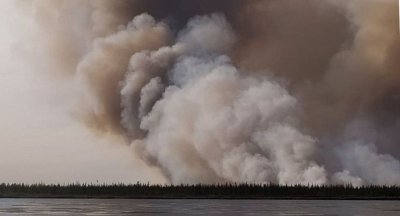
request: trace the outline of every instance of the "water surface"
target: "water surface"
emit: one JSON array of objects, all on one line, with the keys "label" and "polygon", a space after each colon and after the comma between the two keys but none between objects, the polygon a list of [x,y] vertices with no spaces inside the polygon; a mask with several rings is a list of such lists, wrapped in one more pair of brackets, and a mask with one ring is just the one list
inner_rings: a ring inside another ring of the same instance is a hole
[{"label": "water surface", "polygon": [[400,216],[400,201],[300,201],[294,200],[160,200],[94,199],[0,199],[0,215],[88,215],[177,215],[224,215],[228,216],[235,215],[256,215],[279,216],[381,216]]}]

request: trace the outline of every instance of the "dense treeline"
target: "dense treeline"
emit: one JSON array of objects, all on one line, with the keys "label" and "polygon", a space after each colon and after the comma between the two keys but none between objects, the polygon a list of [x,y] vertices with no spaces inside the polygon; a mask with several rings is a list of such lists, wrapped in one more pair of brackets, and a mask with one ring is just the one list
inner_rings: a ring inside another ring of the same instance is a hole
[{"label": "dense treeline", "polygon": [[292,186],[286,186],[270,184],[245,184],[191,185],[157,185],[143,184],[139,183],[130,185],[121,184],[101,185],[85,184],[55,185],[35,184],[31,185],[21,184],[3,184],[0,184],[0,197],[6,198],[17,198],[21,197],[34,198],[201,198],[262,199],[400,199],[400,186],[373,186],[353,187],[349,185],[309,186],[294,185]]}]

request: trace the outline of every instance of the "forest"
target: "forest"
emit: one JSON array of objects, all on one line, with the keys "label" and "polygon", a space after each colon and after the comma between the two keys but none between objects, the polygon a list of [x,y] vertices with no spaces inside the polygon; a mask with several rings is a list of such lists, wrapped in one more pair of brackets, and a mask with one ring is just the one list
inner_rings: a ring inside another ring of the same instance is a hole
[{"label": "forest", "polygon": [[355,187],[348,185],[324,185],[320,186],[314,185],[287,185],[265,184],[225,184],[207,185],[203,184],[191,185],[159,185],[143,184],[139,182],[135,184],[78,184],[80,183],[62,185],[58,184],[5,184],[7,183],[0,184],[0,198],[115,198],[138,199],[350,199],[400,200],[400,186],[383,186],[374,185]]}]

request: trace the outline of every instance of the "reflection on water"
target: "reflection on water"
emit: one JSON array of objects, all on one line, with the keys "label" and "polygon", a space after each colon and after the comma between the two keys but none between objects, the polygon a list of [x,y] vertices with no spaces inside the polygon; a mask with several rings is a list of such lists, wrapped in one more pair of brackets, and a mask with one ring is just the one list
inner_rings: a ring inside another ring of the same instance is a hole
[{"label": "reflection on water", "polygon": [[378,215],[391,216],[400,216],[400,201],[308,201],[286,200],[125,200],[113,199],[109,200],[89,199],[0,199],[0,215],[190,215],[256,215],[279,216],[343,216],[374,216]]}]

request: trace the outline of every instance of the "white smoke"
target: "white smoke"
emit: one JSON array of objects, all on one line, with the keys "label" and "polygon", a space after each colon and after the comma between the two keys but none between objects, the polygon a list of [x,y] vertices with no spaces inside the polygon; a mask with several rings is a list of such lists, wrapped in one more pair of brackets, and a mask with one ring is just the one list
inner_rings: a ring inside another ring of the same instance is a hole
[{"label": "white smoke", "polygon": [[364,184],[363,180],[359,177],[355,177],[350,175],[350,171],[346,170],[343,170],[345,171],[335,173],[332,177],[332,180],[334,184],[347,185],[351,185],[357,187],[361,186]]},{"label": "white smoke", "polygon": [[356,141],[353,143],[348,143],[346,147],[341,152],[341,160],[345,168],[348,169],[347,174],[357,175],[356,179],[352,179],[342,178],[344,176],[337,176],[342,183],[355,183],[360,186],[364,179],[364,183],[369,184],[391,185],[395,185],[399,184],[400,180],[400,162],[388,154],[378,154],[375,145],[371,144],[366,144],[361,141]]},{"label": "white smoke", "polygon": [[[147,156],[156,161],[168,175],[173,183],[191,183],[224,181],[231,182],[257,182],[261,183],[276,182],[283,184],[322,184],[327,182],[326,171],[313,160],[313,154],[316,146],[314,139],[301,133],[296,127],[296,100],[278,83],[268,76],[250,77],[233,66],[229,58],[222,54],[230,49],[235,39],[235,35],[223,16],[214,14],[209,16],[197,17],[190,21],[187,28],[180,33],[176,45],[169,47],[163,47],[155,51],[143,51],[132,56],[129,71],[121,91],[124,111],[122,121],[129,132],[138,127],[147,135],[142,139],[134,139],[134,145],[140,145]],[[165,87],[164,95],[144,117],[142,110],[147,110]],[[168,77],[162,84],[160,77]]]},{"label": "white smoke", "polygon": [[156,77],[151,79],[149,83],[144,86],[141,91],[140,100],[139,115],[139,119],[141,119],[148,114],[155,103],[159,98],[161,98],[162,94],[164,91],[165,87],[160,77]]},{"label": "white smoke", "polygon": [[[390,155],[377,154],[374,148],[360,142],[356,144],[347,144],[338,152],[343,171],[338,171],[330,176],[322,165],[317,161],[318,140],[302,132],[298,123],[299,106],[296,98],[290,95],[283,85],[275,78],[268,73],[256,74],[235,67],[227,54],[232,49],[237,37],[223,15],[217,14],[195,17],[189,21],[187,27],[178,33],[174,45],[167,45],[172,41],[173,33],[163,22],[157,23],[149,14],[143,14],[136,17],[125,29],[97,41],[93,49],[81,63],[78,71],[80,75],[86,79],[84,86],[102,88],[91,91],[100,95],[88,97],[107,101],[98,101],[90,105],[97,120],[104,118],[106,122],[114,122],[116,128],[120,124],[134,147],[145,160],[160,167],[172,183],[256,182],[261,183],[273,182],[283,184],[319,184],[334,183],[360,185],[367,183],[397,184],[400,180],[396,174],[400,170],[398,161]],[[335,65],[346,68],[347,61],[342,61],[340,52],[333,61],[328,76],[338,69]],[[366,171],[372,166],[378,169],[373,173]],[[128,65],[128,70],[123,69],[123,65]],[[113,112],[116,116],[105,116]],[[353,47],[351,52],[359,52]],[[105,124],[101,122],[95,125]]]},{"label": "white smoke", "polygon": [[[116,132],[121,131],[120,120],[120,104],[125,102],[120,100],[119,91],[120,81],[123,79],[130,57],[134,54],[143,50],[151,49],[155,49],[167,44],[169,41],[170,33],[168,27],[161,23],[156,23],[152,17],[146,14],[144,14],[134,18],[125,28],[115,33],[103,38],[99,38],[95,40],[92,50],[87,54],[79,64],[77,68],[77,79],[83,88],[82,92],[86,93],[85,100],[81,102],[87,105],[82,109],[86,109],[82,115],[84,119],[89,126],[111,132]],[[133,88],[140,89],[143,87],[138,83]],[[121,122],[128,128],[130,123]],[[141,54],[135,54],[136,58],[141,58]],[[132,58],[131,64],[134,64],[135,58]],[[135,128],[129,128],[132,134]],[[134,76],[142,76],[139,72]],[[148,82],[145,78],[142,82]],[[126,109],[130,108],[126,103]],[[138,67],[145,67],[145,65],[137,66]]]}]

